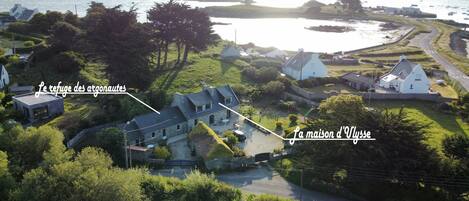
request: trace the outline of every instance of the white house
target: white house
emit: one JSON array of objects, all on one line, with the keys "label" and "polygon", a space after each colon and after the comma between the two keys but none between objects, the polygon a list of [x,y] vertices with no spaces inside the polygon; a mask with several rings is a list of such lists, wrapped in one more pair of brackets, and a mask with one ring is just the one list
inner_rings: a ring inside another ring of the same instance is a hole
[{"label": "white house", "polygon": [[238,47],[230,45],[226,46],[225,46],[220,55],[222,59],[227,59],[240,58],[241,56],[241,51]]},{"label": "white house", "polygon": [[2,89],[8,85],[9,83],[10,82],[8,73],[3,65],[0,64],[0,89]]},{"label": "white house", "polygon": [[266,57],[271,58],[277,58],[284,59],[287,55],[287,53],[281,50],[277,49],[274,50],[269,52],[265,54]]},{"label": "white house", "polygon": [[328,75],[327,67],[323,64],[319,57],[319,54],[312,53],[308,52],[304,52],[301,48],[298,53],[287,61],[285,65],[282,68],[282,72],[292,77],[297,80],[304,80],[313,77],[327,77]]},{"label": "white house", "polygon": [[412,93],[416,94],[429,93],[430,82],[422,68],[420,64],[416,64],[411,62],[403,56],[401,56],[399,63],[395,65],[391,71],[381,77],[379,81],[379,86],[387,89],[391,89],[396,91],[400,93]]},{"label": "white house", "polygon": [[9,14],[9,15],[15,17],[16,20],[28,21],[32,19],[33,18],[35,14],[39,13],[38,9],[29,9],[25,7],[24,7],[20,4],[16,4],[10,9]]}]

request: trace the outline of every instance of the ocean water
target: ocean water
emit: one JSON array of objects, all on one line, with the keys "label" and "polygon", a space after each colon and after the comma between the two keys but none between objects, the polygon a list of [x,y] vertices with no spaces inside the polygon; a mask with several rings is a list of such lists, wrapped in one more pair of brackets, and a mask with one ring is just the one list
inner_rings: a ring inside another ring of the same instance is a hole
[{"label": "ocean water", "polygon": [[[382,6],[399,7],[416,5],[424,11],[437,14],[438,18],[445,19],[451,19],[460,22],[469,23],[469,0],[362,0],[364,6]],[[37,8],[42,12],[49,10],[65,11],[69,10],[75,12],[75,7],[78,14],[82,17],[86,12],[86,10],[91,0],[0,0],[0,11],[6,11],[12,7],[16,2],[32,8]],[[146,16],[145,11],[149,9],[156,2],[163,2],[168,0],[95,0],[95,1],[104,3],[105,5],[110,6],[122,5],[126,8],[134,5],[138,8],[140,21],[146,21]],[[309,0],[256,0],[257,5],[277,7],[297,7],[302,5]],[[238,4],[234,2],[204,2],[181,0],[177,1],[182,1],[194,7],[219,6],[226,6]],[[319,0],[320,2],[327,3],[333,3],[337,0]],[[455,12],[455,15],[448,15],[449,12]]]},{"label": "ocean water", "polygon": [[[321,52],[332,52],[352,50],[381,44],[389,41],[399,36],[403,32],[393,31],[388,31],[384,32],[379,30],[379,22],[343,22],[331,20],[314,20],[298,18],[278,19],[247,19],[225,18],[212,18],[212,21],[228,23],[231,25],[214,25],[214,31],[226,40],[234,41],[234,34],[236,29],[238,43],[245,43],[252,42],[257,45],[265,47],[276,47],[285,50],[296,50],[302,48],[308,51]],[[469,18],[469,0],[371,0],[363,1],[364,6],[376,6],[380,5],[394,7],[410,6],[414,4],[421,8],[423,11],[437,14],[439,19],[451,19],[461,22],[465,22],[469,23],[465,18]],[[78,13],[79,16],[84,16],[91,0],[0,0],[0,11],[8,11],[16,2],[30,8],[38,8],[40,12],[45,12],[48,10],[52,10],[64,12],[68,10]],[[138,17],[139,21],[146,21],[146,11],[153,6],[155,2],[165,2],[169,0],[94,0],[97,2],[101,2],[108,6],[114,6],[121,5],[125,8],[129,8],[134,5],[138,10]],[[354,27],[355,31],[344,33],[331,33],[311,31],[303,28],[317,25],[345,25]],[[297,7],[302,5],[309,0],[256,0],[257,5],[277,7]],[[194,1],[178,0],[194,7],[219,6],[227,6],[239,4],[235,2],[202,2]],[[318,0],[325,3],[333,3],[337,0]],[[447,15],[450,12],[456,12],[451,16]]]}]

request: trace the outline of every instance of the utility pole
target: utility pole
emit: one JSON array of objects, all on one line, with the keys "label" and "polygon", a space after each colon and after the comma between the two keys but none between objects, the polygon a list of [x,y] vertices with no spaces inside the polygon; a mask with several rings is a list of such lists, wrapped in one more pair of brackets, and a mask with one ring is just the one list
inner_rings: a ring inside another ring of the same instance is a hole
[{"label": "utility pole", "polygon": [[128,168],[128,160],[127,147],[128,149],[127,144],[127,133],[126,128],[128,124],[129,126],[129,122],[128,121],[124,127],[124,143],[125,159],[125,165],[127,170]]},{"label": "utility pole", "polygon": [[300,184],[301,188],[300,191],[300,201],[304,200],[302,199],[303,197],[303,173],[304,169],[301,169]]}]

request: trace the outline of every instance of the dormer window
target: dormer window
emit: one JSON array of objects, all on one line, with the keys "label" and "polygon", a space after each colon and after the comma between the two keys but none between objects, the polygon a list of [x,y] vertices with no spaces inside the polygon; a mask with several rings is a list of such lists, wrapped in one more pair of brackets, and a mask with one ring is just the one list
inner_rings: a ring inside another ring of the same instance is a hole
[{"label": "dormer window", "polygon": [[203,106],[197,106],[196,108],[196,112],[202,112],[203,110]]},{"label": "dormer window", "polygon": [[415,81],[421,81],[421,74],[416,74],[415,79]]},{"label": "dormer window", "polygon": [[225,104],[231,104],[232,102],[232,97],[227,97],[229,98],[225,98]]},{"label": "dormer window", "polygon": [[208,110],[212,108],[212,107],[211,103],[205,105],[205,110]]}]

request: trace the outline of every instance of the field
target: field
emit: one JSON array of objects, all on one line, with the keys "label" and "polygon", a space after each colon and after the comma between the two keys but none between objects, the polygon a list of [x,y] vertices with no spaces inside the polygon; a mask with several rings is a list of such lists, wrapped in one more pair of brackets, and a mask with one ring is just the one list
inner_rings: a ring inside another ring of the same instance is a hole
[{"label": "field", "polygon": [[445,24],[441,22],[432,22],[432,25],[436,28],[437,28],[439,32],[439,36],[433,41],[433,45],[440,54],[466,74],[469,74],[469,58],[461,56],[457,54],[453,51],[449,45],[450,45],[450,37],[451,33],[452,33],[458,30],[458,29],[452,26]]},{"label": "field", "polygon": [[469,136],[469,126],[467,123],[463,122],[461,118],[456,116],[452,114],[445,114],[436,110],[435,108],[436,106],[434,103],[418,101],[383,101],[379,102],[372,102],[371,106],[376,107],[382,109],[388,109],[392,111],[398,111],[402,107],[406,108],[404,110],[409,116],[409,118],[419,123],[425,124],[429,124],[429,128],[427,130],[428,135],[427,138],[426,143],[437,150],[442,156],[442,142],[447,136],[456,135],[465,135]]}]

